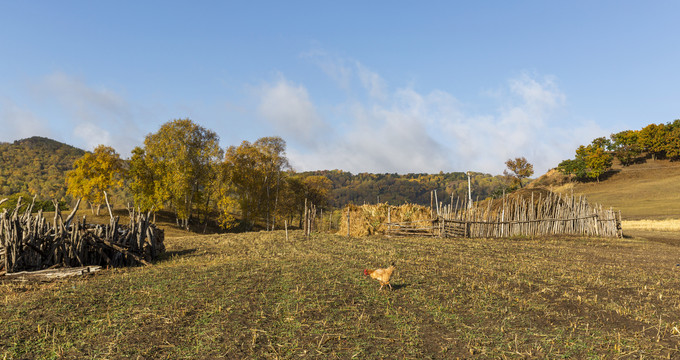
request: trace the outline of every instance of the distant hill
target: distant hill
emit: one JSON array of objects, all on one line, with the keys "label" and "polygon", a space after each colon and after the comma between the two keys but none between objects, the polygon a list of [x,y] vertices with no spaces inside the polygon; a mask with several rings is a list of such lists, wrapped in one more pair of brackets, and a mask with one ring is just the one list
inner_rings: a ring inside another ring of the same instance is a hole
[{"label": "distant hill", "polygon": [[[300,175],[304,176],[319,175],[327,177],[333,184],[329,201],[331,206],[340,207],[350,203],[359,205],[364,204],[373,204],[379,201],[395,205],[409,203],[430,206],[430,192],[437,189],[437,199],[445,204],[449,204],[453,194],[453,200],[466,198],[468,189],[467,175],[463,172],[459,172],[432,174],[417,173],[409,174],[380,174],[366,173],[352,174],[348,172],[339,170],[326,170],[322,171],[305,172]],[[481,173],[472,173],[471,179],[473,200],[486,198],[502,192],[502,188],[505,184],[503,176],[497,176]]]},{"label": "distant hill", "polygon": [[35,194],[44,199],[63,199],[66,195],[65,173],[73,168],[74,161],[84,155],[85,151],[57,141],[42,137],[32,137],[26,139],[18,140],[12,143],[0,143],[0,197],[21,192]]},{"label": "distant hill", "polygon": [[585,195],[590,201],[620,210],[623,218],[628,220],[641,219],[653,219],[680,218],[680,162],[673,162],[666,160],[650,160],[646,162],[625,167],[615,163],[613,168],[601,183],[596,181],[581,183],[571,182],[567,177],[556,171],[552,170],[532,183],[531,186],[541,186],[565,193],[573,193],[577,195]]}]

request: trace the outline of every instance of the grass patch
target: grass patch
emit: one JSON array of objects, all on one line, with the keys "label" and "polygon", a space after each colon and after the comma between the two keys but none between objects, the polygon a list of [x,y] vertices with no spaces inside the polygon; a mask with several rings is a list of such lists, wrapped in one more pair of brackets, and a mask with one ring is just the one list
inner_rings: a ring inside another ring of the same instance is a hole
[{"label": "grass patch", "polygon": [[[548,358],[680,357],[680,280],[676,266],[680,253],[679,247],[637,239],[609,239],[559,238],[487,240],[365,237],[348,239],[342,236],[315,234],[308,240],[295,231],[286,242],[284,232],[174,237],[166,239],[167,253],[153,266],[102,271],[86,277],[47,283],[0,283],[0,358],[353,358]],[[395,260],[397,269],[392,280],[394,291],[378,291],[379,283],[361,275],[364,268],[386,266]]]},{"label": "grass patch", "polygon": [[676,219],[667,219],[665,220],[634,220],[622,221],[622,228],[628,230],[656,231],[671,232],[676,232],[680,231],[680,220]]}]

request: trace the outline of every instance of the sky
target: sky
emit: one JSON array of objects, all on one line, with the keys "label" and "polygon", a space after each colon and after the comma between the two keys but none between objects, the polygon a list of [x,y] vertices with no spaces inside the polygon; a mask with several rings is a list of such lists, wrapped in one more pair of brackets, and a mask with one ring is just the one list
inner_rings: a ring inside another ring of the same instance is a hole
[{"label": "sky", "polygon": [[339,169],[357,173],[431,173],[462,171],[502,174],[507,159],[525,156],[539,175],[574,155],[575,148],[603,135],[680,119],[680,1],[334,1],[24,1],[0,0],[0,143],[42,135],[90,151],[100,144],[114,147],[123,158],[129,158],[132,149],[170,120],[187,118],[219,135],[222,148],[268,136],[280,136],[287,142],[287,155],[295,171]]}]

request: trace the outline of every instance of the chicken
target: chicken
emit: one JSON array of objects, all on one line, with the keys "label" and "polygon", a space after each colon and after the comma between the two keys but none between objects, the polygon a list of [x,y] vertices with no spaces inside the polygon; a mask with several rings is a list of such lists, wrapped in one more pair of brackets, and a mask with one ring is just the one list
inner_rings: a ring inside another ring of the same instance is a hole
[{"label": "chicken", "polygon": [[395,269],[394,262],[390,267],[383,269],[377,269],[373,270],[367,269],[364,270],[364,275],[369,276],[374,279],[379,281],[381,285],[380,290],[385,286],[383,285],[388,285],[392,289],[390,282],[390,278],[393,273]]}]

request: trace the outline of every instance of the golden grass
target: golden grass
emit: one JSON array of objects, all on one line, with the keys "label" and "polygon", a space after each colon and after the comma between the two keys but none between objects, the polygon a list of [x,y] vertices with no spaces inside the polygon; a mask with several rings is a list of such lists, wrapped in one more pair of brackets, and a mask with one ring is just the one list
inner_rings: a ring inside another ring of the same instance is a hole
[{"label": "golden grass", "polygon": [[573,191],[575,195],[585,195],[589,201],[601,204],[605,207],[612,207],[616,210],[620,210],[624,220],[656,219],[660,220],[680,217],[680,192],[677,187],[680,182],[680,163],[657,160],[642,164],[638,164],[616,169],[616,173],[609,178],[600,182],[596,182],[569,184],[554,188],[553,190],[569,194]]},{"label": "golden grass", "polygon": [[622,228],[625,230],[633,230],[656,231],[662,231],[669,232],[680,231],[680,219],[667,219],[665,220],[626,220],[622,221]]},{"label": "golden grass", "polygon": [[[391,222],[401,222],[422,221],[431,219],[431,212],[429,208],[420,205],[410,204],[405,204],[398,206],[391,206],[382,202],[381,204],[370,204],[359,206],[353,205],[349,205],[343,209],[338,231],[337,235],[347,235],[347,223],[346,216],[349,208],[350,220],[350,235],[355,237],[381,234],[385,234],[388,217],[388,207]],[[429,226],[429,223],[423,221],[423,226]]]}]

